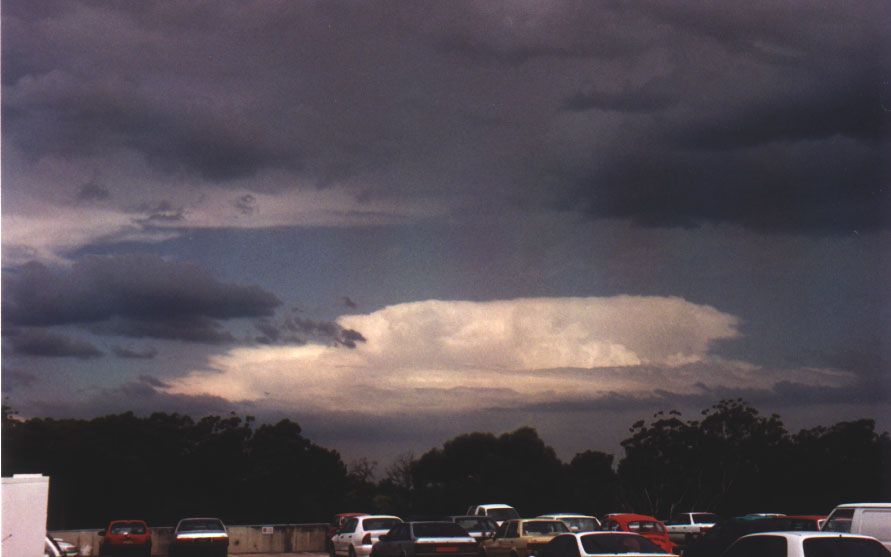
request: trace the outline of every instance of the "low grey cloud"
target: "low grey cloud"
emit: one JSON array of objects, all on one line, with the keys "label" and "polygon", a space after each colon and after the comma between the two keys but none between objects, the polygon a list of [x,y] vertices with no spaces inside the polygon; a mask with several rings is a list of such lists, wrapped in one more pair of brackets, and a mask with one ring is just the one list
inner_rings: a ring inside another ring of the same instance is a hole
[{"label": "low grey cloud", "polygon": [[157,355],[157,349],[150,347],[142,349],[135,349],[130,347],[114,346],[112,348],[112,352],[116,357],[124,359],[154,359]]},{"label": "low grey cloud", "polygon": [[4,392],[9,392],[17,390],[19,388],[28,388],[38,383],[42,380],[37,374],[21,369],[8,369],[4,367],[2,371],[2,387]]},{"label": "low grey cloud", "polygon": [[261,320],[255,323],[255,327],[261,332],[263,336],[256,337],[256,341],[262,344],[280,344],[303,345],[309,340],[328,343],[349,348],[356,348],[359,343],[367,342],[366,338],[357,330],[343,327],[338,322],[304,318],[292,315],[287,317],[280,323],[274,323],[269,320]]},{"label": "low grey cloud", "polygon": [[62,358],[69,357],[87,359],[102,357],[104,353],[89,342],[46,330],[26,328],[19,331],[3,340],[11,343],[13,353],[25,356]]},{"label": "low grey cloud", "polygon": [[90,325],[89,329],[96,334],[119,336],[134,338],[146,338],[182,341],[209,344],[223,344],[236,341],[235,337],[216,320],[201,316],[175,316],[163,317],[148,319],[119,319],[115,318]]},{"label": "low grey cloud", "polygon": [[[5,298],[3,308],[4,322],[14,325],[36,325],[43,326],[78,323],[95,323],[114,318],[150,323],[157,320],[170,321],[184,320],[184,327],[193,319],[228,319],[271,315],[281,302],[274,295],[258,287],[220,282],[205,270],[193,264],[166,260],[153,255],[87,256],[68,268],[54,269],[39,263],[29,263],[19,269],[6,271],[3,276]],[[134,328],[151,329],[150,324]]]},{"label": "low grey cloud", "polygon": [[78,201],[84,202],[103,201],[111,198],[111,192],[104,186],[95,182],[89,182],[82,185],[77,195]]}]

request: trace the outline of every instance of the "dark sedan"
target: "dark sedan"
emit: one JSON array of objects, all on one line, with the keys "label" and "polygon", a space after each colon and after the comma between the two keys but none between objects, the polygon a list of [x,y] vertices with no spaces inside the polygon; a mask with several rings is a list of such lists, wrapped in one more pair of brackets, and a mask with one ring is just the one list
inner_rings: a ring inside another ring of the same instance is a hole
[{"label": "dark sedan", "polygon": [[434,522],[408,522],[397,525],[386,534],[380,537],[379,541],[373,546],[371,557],[440,557],[444,556],[455,557],[477,557],[478,551],[478,544],[470,534],[456,523],[441,521]]}]

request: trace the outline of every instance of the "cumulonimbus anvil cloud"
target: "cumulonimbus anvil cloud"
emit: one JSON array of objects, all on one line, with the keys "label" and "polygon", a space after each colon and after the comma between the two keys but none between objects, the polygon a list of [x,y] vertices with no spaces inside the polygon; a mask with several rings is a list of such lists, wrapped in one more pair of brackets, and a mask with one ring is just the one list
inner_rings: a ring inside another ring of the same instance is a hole
[{"label": "cumulonimbus anvil cloud", "polygon": [[[732,388],[759,382],[766,387],[791,377],[789,369],[775,375],[749,363],[724,361],[709,354],[713,342],[739,337],[737,318],[713,308],[674,297],[617,296],[609,297],[520,299],[482,302],[433,300],[392,305],[369,314],[341,316],[339,325],[360,331],[368,340],[353,350],[325,345],[240,347],[210,359],[204,370],[196,370],[170,384],[168,393],[218,396],[234,401],[262,401],[273,406],[325,411],[348,409],[378,414],[406,411],[455,411],[498,406],[521,400],[524,404],[615,393],[647,395],[657,388],[690,393],[706,386]],[[806,383],[839,384],[847,379],[842,375],[802,370],[795,378]]]}]

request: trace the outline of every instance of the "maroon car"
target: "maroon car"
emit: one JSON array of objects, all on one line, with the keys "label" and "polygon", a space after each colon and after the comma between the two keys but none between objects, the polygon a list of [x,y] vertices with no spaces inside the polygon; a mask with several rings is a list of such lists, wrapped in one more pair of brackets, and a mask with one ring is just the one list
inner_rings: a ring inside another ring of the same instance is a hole
[{"label": "maroon car", "polygon": [[152,548],[151,532],[146,522],[142,520],[112,520],[105,529],[99,532],[101,538],[100,555],[104,556],[119,555],[138,555],[144,557],[150,557]]}]

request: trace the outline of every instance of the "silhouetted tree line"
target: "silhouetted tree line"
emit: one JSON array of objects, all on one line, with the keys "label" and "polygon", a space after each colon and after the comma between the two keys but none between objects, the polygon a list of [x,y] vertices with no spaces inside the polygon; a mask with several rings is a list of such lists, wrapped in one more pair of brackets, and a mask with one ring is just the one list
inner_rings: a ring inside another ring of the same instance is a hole
[{"label": "silhouetted tree line", "polygon": [[375,463],[361,458],[347,467],[336,451],[321,447],[304,438],[298,424],[288,420],[258,426],[252,417],[212,416],[196,421],[186,415],[157,413],[145,418],[128,413],[89,420],[18,419],[5,407],[2,428],[3,474],[40,472],[51,476],[50,528],[95,527],[112,518],[141,517],[156,525],[170,525],[183,516],[212,515],[234,524],[325,521],[337,511],[390,512],[401,516],[459,514],[474,502],[510,502],[526,517],[547,512],[572,511],[598,515],[631,510],[663,517],[682,510],[707,510],[729,515],[751,512],[824,513],[840,502],[891,500],[891,442],[887,432],[877,433],[872,419],[847,422],[789,433],[777,415],[765,416],[739,399],[725,400],[702,412],[701,419],[685,420],[678,412],[658,413],[650,420],[634,423],[623,445],[626,456],[615,466],[613,455],[591,450],[577,454],[565,464],[531,427],[503,434],[473,433],[458,436],[416,458],[410,454],[399,455],[377,480]]}]

